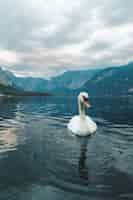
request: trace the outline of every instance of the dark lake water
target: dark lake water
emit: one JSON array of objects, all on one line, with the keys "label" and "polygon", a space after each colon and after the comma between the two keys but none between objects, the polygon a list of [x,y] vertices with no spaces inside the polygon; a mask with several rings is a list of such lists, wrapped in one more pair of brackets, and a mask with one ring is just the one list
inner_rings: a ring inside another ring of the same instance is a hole
[{"label": "dark lake water", "polygon": [[133,97],[123,98],[99,98],[91,99],[92,107],[86,112],[96,121],[98,128],[96,134],[91,137],[77,137],[71,134],[67,129],[67,124],[70,118],[77,113],[77,99],[74,97],[66,97],[62,97],[10,98],[0,100],[0,200],[89,200],[117,200],[133,199]]}]

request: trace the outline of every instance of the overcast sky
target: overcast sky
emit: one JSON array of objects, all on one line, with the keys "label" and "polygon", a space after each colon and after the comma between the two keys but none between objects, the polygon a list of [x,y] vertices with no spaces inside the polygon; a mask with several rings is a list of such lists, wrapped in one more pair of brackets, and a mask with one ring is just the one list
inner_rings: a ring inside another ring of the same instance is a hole
[{"label": "overcast sky", "polygon": [[123,64],[133,60],[133,1],[131,0],[51,0],[0,0],[0,65],[3,66],[19,75],[26,76],[37,76],[46,77],[55,75],[64,71],[64,70],[101,67]]}]

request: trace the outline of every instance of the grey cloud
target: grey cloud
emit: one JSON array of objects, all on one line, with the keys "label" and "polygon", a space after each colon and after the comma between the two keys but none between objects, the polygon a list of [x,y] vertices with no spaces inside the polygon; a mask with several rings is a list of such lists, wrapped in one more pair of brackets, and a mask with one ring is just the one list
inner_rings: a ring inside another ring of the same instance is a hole
[{"label": "grey cloud", "polygon": [[[78,1],[74,0],[63,1],[57,0],[53,1],[41,0],[22,0],[7,0],[3,1],[0,1],[0,50],[7,50],[15,53],[19,58],[19,63],[14,64],[14,66],[7,66],[7,68],[21,75],[31,74],[35,76],[48,76],[53,75],[67,69],[78,69],[84,66],[88,67],[92,67],[104,65],[110,65],[116,62],[121,63],[127,61],[132,60],[132,48],[133,42],[132,38],[133,34],[133,30],[129,30],[130,26],[128,27],[124,26],[133,22],[133,15],[132,11],[133,3],[131,0],[107,0],[94,0],[91,2],[87,0],[82,0]],[[53,26],[52,30],[49,29]]]},{"label": "grey cloud", "polygon": [[101,11],[101,15],[106,25],[111,26],[118,26],[122,24],[129,23],[133,22],[133,14],[132,9],[133,5],[133,1],[129,0],[126,1],[122,0],[116,0],[118,1],[113,0],[112,1],[111,0],[109,4],[108,1],[103,7]]},{"label": "grey cloud", "polygon": [[89,20],[91,20],[91,16],[89,12],[89,10],[85,15],[84,12],[83,8],[75,11],[73,11],[65,17],[66,17],[66,21],[64,21],[64,24],[52,34],[47,36],[46,38],[45,36],[43,37],[42,35],[41,42],[44,46],[45,47],[49,48],[53,48],[60,47],[66,45],[78,43],[85,39],[85,38],[88,34],[90,30],[91,33],[91,29],[89,30],[84,28],[84,27]]},{"label": "grey cloud", "polygon": [[100,52],[104,50],[107,50],[111,48],[111,44],[109,42],[101,41],[97,41],[93,43],[89,48],[85,49],[85,51],[89,51],[90,50],[92,52],[96,53]]},{"label": "grey cloud", "polygon": [[7,49],[20,50],[25,50],[24,40],[30,40],[30,35],[33,30],[38,28],[44,23],[42,19],[41,21],[41,17],[35,17],[31,10],[27,8],[27,6],[26,1],[18,0],[20,1],[15,0],[9,1],[11,0],[7,0],[3,1],[0,1],[0,25],[1,29],[0,30],[0,40],[1,46]]}]

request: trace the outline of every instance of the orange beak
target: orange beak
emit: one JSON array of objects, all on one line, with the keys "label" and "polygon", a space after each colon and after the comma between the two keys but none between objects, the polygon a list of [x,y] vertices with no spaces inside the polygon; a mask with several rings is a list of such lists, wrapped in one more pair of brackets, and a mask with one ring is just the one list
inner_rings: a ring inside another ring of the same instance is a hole
[{"label": "orange beak", "polygon": [[84,101],[84,105],[88,108],[92,107],[91,106],[89,102],[90,101]]}]

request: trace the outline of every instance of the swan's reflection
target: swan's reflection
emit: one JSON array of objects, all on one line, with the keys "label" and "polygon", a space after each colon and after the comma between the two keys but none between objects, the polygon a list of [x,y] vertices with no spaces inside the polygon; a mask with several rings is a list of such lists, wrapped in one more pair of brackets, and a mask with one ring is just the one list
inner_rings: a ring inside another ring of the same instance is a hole
[{"label": "swan's reflection", "polygon": [[88,180],[88,168],[86,164],[87,153],[87,149],[88,141],[90,137],[84,137],[83,139],[82,137],[81,144],[80,152],[79,163],[79,173],[80,177],[86,180]]}]

